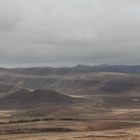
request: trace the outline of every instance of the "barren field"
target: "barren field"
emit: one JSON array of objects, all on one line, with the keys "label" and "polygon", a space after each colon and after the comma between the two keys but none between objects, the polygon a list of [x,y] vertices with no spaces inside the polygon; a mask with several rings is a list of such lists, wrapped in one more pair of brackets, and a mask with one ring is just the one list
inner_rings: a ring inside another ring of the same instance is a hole
[{"label": "barren field", "polygon": [[0,140],[58,140],[140,140],[140,110],[138,106],[131,108],[126,106],[121,108],[117,107],[113,107],[109,108],[108,106],[102,106],[98,100],[98,104],[95,103],[92,98],[93,103],[89,100],[85,102],[77,103],[64,107],[54,106],[47,108],[37,108],[26,110],[20,109],[22,110],[9,110],[5,111],[1,110],[0,113]]}]

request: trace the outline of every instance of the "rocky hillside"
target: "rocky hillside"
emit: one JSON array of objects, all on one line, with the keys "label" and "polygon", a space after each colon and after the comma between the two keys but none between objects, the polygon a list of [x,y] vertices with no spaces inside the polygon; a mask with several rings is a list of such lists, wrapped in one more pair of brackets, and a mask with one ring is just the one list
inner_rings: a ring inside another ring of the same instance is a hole
[{"label": "rocky hillside", "polygon": [[26,89],[21,89],[2,97],[0,97],[0,107],[31,107],[45,106],[50,104],[53,105],[64,105],[73,103],[77,100],[76,99],[66,95],[64,95],[52,90],[40,90],[30,91]]},{"label": "rocky hillside", "polygon": [[[1,71],[0,74],[0,80],[3,84],[8,85],[14,85],[14,87],[19,88],[24,88],[36,90],[38,89],[51,90],[55,90],[61,93],[66,94],[94,94],[115,94],[113,95],[122,94],[129,94],[134,93],[139,94],[140,88],[140,77],[137,75],[121,73],[107,72],[99,72],[79,73],[75,74],[59,75],[42,76],[36,75],[31,75],[15,73],[11,72]],[[0,93],[4,92],[5,91],[1,90]],[[11,91],[11,88],[8,89]]]}]

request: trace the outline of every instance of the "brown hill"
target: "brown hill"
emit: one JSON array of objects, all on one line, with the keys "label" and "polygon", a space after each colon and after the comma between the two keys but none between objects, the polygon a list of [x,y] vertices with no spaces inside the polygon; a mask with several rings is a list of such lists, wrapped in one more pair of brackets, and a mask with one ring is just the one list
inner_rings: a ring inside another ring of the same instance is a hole
[{"label": "brown hill", "polygon": [[7,95],[0,98],[0,108],[1,106],[8,107],[36,107],[43,106],[51,104],[52,105],[59,105],[70,104],[74,102],[75,100],[74,98],[64,95],[52,90],[40,90],[30,91],[26,89],[19,89],[21,90],[17,90],[17,91]]},{"label": "brown hill", "polygon": [[[110,94],[114,95],[119,94],[128,94],[135,93],[139,94],[140,88],[140,76],[131,74],[118,73],[108,72],[100,72],[96,73],[94,72],[73,74],[61,75],[42,76],[34,75],[18,74],[11,72],[0,71],[0,81],[5,84],[8,85],[13,85],[17,87],[15,88],[21,87],[26,88],[30,88],[35,90],[40,89],[44,89],[55,90],[61,93],[68,94]],[[0,89],[0,94],[3,90]]]}]

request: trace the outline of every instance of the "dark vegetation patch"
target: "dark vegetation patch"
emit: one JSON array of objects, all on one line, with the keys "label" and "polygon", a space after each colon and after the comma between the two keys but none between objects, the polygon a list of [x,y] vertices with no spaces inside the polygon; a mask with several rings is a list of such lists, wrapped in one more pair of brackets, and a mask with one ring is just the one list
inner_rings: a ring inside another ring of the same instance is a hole
[{"label": "dark vegetation patch", "polygon": [[74,118],[59,118],[61,119],[57,118],[59,119],[55,118],[45,118],[41,119],[37,119],[23,120],[14,120],[6,122],[0,122],[1,126],[3,124],[10,124],[23,123],[37,122],[46,121],[86,121],[86,119]]},{"label": "dark vegetation patch", "polygon": [[20,128],[6,129],[0,130],[0,135],[11,134],[19,134],[34,133],[39,133],[54,132],[71,132],[76,131],[76,130],[68,128],[61,128],[57,127],[59,128]]}]

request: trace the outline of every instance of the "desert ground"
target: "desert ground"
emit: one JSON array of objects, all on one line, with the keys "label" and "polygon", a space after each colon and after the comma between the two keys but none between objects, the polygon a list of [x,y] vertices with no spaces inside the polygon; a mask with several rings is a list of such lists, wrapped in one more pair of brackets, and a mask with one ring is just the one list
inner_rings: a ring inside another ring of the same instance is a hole
[{"label": "desert ground", "polygon": [[[86,98],[86,99],[79,102],[80,103],[76,103],[69,105],[64,106],[66,107],[58,106],[53,106],[46,108],[47,107],[41,108],[27,109],[11,110],[0,110],[0,140],[140,140],[140,110],[137,105],[132,107],[132,108],[127,106],[123,107],[111,107],[107,104],[102,105],[101,102],[103,102],[100,97],[95,97],[90,97],[90,99]],[[91,98],[97,98],[94,100]]]}]

